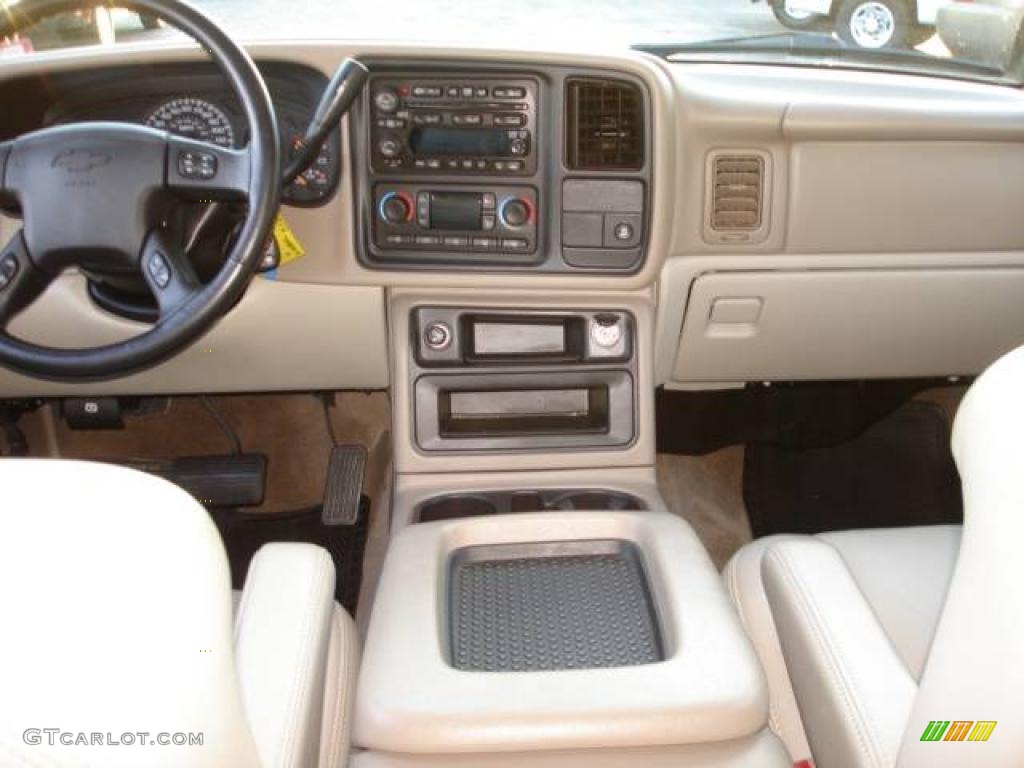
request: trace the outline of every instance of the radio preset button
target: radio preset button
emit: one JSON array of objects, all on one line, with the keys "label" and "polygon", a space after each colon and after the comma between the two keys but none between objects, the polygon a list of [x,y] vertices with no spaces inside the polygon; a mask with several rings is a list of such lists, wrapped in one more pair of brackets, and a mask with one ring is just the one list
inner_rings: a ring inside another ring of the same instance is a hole
[{"label": "radio preset button", "polygon": [[483,98],[487,97],[488,93],[487,87],[478,86],[475,88],[474,95],[478,98]]},{"label": "radio preset button", "polygon": [[429,86],[419,85],[413,87],[412,94],[416,97],[436,98],[442,96],[442,88],[439,86]]},{"label": "radio preset button", "polygon": [[465,236],[446,236],[442,239],[445,246],[458,247],[467,247],[469,244],[469,238]]},{"label": "radio preset button", "polygon": [[518,87],[503,87],[499,86],[494,88],[492,92],[495,98],[523,98],[526,94],[525,89]]},{"label": "radio preset button", "polygon": [[508,251],[523,251],[528,249],[528,240],[517,238],[511,238],[501,240],[501,249]]},{"label": "radio preset button", "polygon": [[481,250],[491,250],[495,249],[497,245],[497,241],[495,238],[487,237],[473,237],[471,240],[471,244],[474,249]]},{"label": "radio preset button", "polygon": [[434,235],[417,235],[415,238],[415,244],[421,246],[436,246],[441,244],[441,240],[440,236]]},{"label": "radio preset button", "polygon": [[460,90],[458,86],[449,86],[446,91],[448,97],[454,98],[459,96]]},{"label": "radio preset button", "polygon": [[413,123],[419,125],[435,125],[441,123],[441,115],[436,113],[421,113],[413,115]]},{"label": "radio preset button", "polygon": [[385,235],[384,242],[389,245],[405,245],[410,244],[414,241],[412,235],[396,234]]},{"label": "radio preset button", "polygon": [[499,126],[523,126],[526,122],[526,116],[521,114],[495,114],[493,121],[494,125]]},{"label": "radio preset button", "polygon": [[519,171],[523,169],[523,165],[522,161],[517,160],[505,161],[505,170],[512,171]]}]

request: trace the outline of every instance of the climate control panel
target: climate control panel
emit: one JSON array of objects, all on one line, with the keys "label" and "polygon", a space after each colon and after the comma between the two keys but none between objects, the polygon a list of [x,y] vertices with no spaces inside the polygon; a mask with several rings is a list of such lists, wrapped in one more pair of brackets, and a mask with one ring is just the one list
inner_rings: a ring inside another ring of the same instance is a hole
[{"label": "climate control panel", "polygon": [[373,230],[374,246],[383,251],[421,253],[438,252],[446,255],[469,254],[485,257],[491,253],[497,261],[515,254],[530,256],[537,253],[537,194],[531,186],[470,187],[455,185],[425,185],[395,183],[377,185],[374,191]]}]

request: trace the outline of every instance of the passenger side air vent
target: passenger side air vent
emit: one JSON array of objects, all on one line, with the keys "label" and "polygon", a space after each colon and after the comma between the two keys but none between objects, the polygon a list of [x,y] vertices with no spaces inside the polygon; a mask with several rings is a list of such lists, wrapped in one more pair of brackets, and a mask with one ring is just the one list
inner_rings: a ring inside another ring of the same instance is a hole
[{"label": "passenger side air vent", "polygon": [[708,175],[707,209],[705,236],[711,242],[760,242],[767,234],[766,199],[769,187],[768,180],[770,173],[770,156],[766,153],[751,151],[713,153],[709,159],[707,171]]},{"label": "passenger side air vent", "polygon": [[574,78],[567,81],[566,101],[567,107],[567,166],[575,170],[639,170],[643,167],[644,153],[644,113],[642,93],[636,85],[616,80]]}]

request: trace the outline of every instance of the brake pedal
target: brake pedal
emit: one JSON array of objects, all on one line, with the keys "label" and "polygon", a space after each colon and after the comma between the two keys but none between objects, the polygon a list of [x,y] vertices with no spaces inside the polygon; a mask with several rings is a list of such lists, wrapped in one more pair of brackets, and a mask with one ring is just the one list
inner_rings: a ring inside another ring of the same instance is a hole
[{"label": "brake pedal", "polygon": [[353,525],[357,522],[367,453],[366,448],[360,444],[335,445],[330,456],[322,510],[322,521],[325,526]]}]

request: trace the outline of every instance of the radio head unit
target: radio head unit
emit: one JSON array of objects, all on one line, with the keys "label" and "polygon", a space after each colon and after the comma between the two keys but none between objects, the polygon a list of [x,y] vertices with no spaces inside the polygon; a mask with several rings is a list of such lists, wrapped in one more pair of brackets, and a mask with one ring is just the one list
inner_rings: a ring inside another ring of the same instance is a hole
[{"label": "radio head unit", "polygon": [[389,75],[372,77],[368,89],[370,105],[371,168],[376,173],[424,173],[508,175],[531,175],[536,172],[537,84],[530,78],[447,78]]}]

